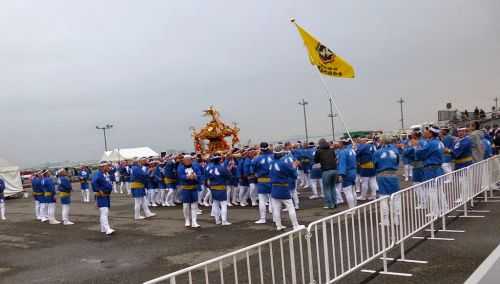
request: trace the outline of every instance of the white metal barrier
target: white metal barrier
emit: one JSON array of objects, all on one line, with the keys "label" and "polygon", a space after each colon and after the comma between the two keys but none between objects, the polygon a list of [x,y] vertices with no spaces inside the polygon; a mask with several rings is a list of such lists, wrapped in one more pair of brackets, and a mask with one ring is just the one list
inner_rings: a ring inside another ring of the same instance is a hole
[{"label": "white metal barrier", "polygon": [[171,284],[182,283],[222,283],[258,283],[262,284],[267,283],[305,283],[306,273],[306,257],[304,236],[306,235],[306,229],[302,228],[288,232],[258,243],[172,273],[146,282],[146,284],[160,283],[166,281]]},{"label": "white metal barrier", "polygon": [[[447,230],[446,225],[446,217],[453,211],[463,211],[462,217],[481,217],[468,214],[476,211],[468,209],[468,202],[473,206],[474,198],[484,193],[487,201],[487,192],[500,182],[500,157],[496,156],[487,160],[399,191],[390,196],[384,196],[378,199],[310,223],[307,229],[295,230],[233,252],[146,282],[149,284],[167,281],[171,284],[182,283],[332,283],[345,277],[370,262],[379,258],[383,261],[383,270],[378,273],[405,276],[412,274],[391,272],[387,268],[387,261],[392,259],[387,257],[387,253],[398,244],[400,248],[400,258],[395,261],[418,263],[427,263],[427,261],[414,260],[405,258],[405,241],[411,238],[425,238],[414,236],[428,228],[431,240],[454,240],[450,238],[436,238],[436,231],[447,232],[465,232],[461,230]],[[435,230],[435,221],[442,218],[441,230]],[[364,272],[376,272],[370,270]]]}]

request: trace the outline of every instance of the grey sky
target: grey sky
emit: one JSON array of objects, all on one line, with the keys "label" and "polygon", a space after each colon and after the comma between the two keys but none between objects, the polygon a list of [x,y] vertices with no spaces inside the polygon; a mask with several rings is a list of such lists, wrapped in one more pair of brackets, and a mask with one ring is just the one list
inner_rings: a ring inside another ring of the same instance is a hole
[{"label": "grey sky", "polygon": [[0,137],[0,155],[24,166],[49,161],[99,159],[103,146],[102,137],[94,125],[110,122],[116,126],[110,133],[110,147],[150,146],[158,151],[168,148],[192,148],[188,126],[201,126],[206,120],[199,114],[211,103],[220,109],[224,120],[240,122],[242,140],[277,139],[303,134],[302,114],[298,101],[303,97],[310,102],[308,109],[311,134],[329,134],[328,101],[317,75],[309,64],[299,35],[289,21],[291,16],[330,48],[345,58],[357,69],[357,79],[326,79],[351,129],[396,129],[399,125],[399,109],[395,101],[402,95],[408,102],[407,116],[408,124],[436,119],[436,111],[450,100],[459,108],[479,106],[489,110],[499,92],[500,58],[500,2],[496,0],[354,1],[110,1],[16,1],[0,2],[0,118],[2,133]]}]

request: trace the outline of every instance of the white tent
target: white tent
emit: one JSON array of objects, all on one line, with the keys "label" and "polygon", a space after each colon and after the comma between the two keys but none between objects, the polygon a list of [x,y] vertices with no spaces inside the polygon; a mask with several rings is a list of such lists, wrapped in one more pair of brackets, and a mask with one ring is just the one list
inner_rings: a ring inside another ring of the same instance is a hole
[{"label": "white tent", "polygon": [[0,177],[4,182],[6,187],[4,192],[5,198],[19,193],[23,191],[23,188],[20,174],[19,167],[12,164],[4,159],[0,158]]},{"label": "white tent", "polygon": [[138,158],[159,157],[159,154],[148,147],[140,147],[136,148],[115,149],[111,151],[104,152],[103,157],[102,155],[101,161],[106,161],[113,162],[125,160],[132,160]]}]

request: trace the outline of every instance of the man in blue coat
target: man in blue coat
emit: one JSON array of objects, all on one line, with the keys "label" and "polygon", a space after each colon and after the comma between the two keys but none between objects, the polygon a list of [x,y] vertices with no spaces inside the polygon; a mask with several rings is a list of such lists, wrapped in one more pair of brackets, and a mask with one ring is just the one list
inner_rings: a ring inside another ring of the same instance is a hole
[{"label": "man in blue coat", "polygon": [[[133,164],[131,169],[130,182],[131,192],[134,199],[134,220],[140,220],[155,216],[156,214],[151,212],[149,208],[145,198],[146,192],[145,188],[149,180],[148,173],[144,171],[143,166],[146,162],[145,160],[141,160],[140,163],[136,161]],[[140,215],[141,208],[144,212],[145,216]]]},{"label": "man in blue coat", "polygon": [[[398,149],[394,146],[392,138],[387,135],[383,135],[380,140],[383,146],[374,154],[374,164],[377,175],[376,179],[378,184],[379,192],[380,196],[388,196],[400,190],[400,181],[396,172],[399,168],[399,164],[400,158]],[[399,220],[401,208],[401,203],[400,196],[396,195],[391,205],[394,210],[394,221],[397,226],[399,224]],[[387,200],[384,200],[381,204],[382,225],[386,226],[389,225],[390,216],[390,212]]]},{"label": "man in blue coat", "polygon": [[349,208],[352,208],[356,206],[356,201],[354,187],[355,182],[356,178],[356,152],[352,148],[352,141],[349,139],[342,139],[341,142],[341,148],[338,153],[338,172],[339,180],[342,184],[342,190],[344,194]]},{"label": "man in blue coat", "polygon": [[98,171],[94,175],[92,179],[92,185],[95,192],[97,207],[99,208],[100,216],[100,220],[101,232],[107,235],[111,235],[116,231],[112,229],[109,224],[109,217],[110,199],[110,195],[112,191],[112,184],[106,179],[105,175],[109,170],[109,166],[106,162],[102,162],[99,166]]},{"label": "man in blue coat", "polygon": [[42,185],[41,172],[35,172],[32,177],[32,191],[33,197],[35,201],[35,212],[36,220],[41,220],[42,218],[41,209],[41,204],[43,197],[43,190]]},{"label": "man in blue coat", "polygon": [[443,144],[445,148],[444,151],[443,162],[442,167],[445,174],[451,173],[453,170],[452,164],[453,158],[452,156],[453,150],[455,143],[455,137],[454,137],[449,133],[449,129],[448,127],[444,127],[442,128],[441,129],[441,135]]},{"label": "man in blue coat", "polygon": [[376,194],[378,190],[378,187],[375,175],[376,173],[373,159],[376,148],[372,143],[368,143],[368,138],[362,138],[357,146],[356,154],[356,158],[359,166],[359,174],[361,178],[361,195],[358,200],[373,200],[376,198]]},{"label": "man in blue coat", "polygon": [[260,145],[260,154],[253,160],[252,164],[253,172],[257,179],[257,185],[259,204],[259,219],[254,223],[259,224],[266,224],[266,213],[267,207],[269,204],[269,211],[272,212],[270,204],[271,184],[271,180],[269,174],[270,165],[273,160],[273,153],[269,148],[269,144],[263,141]]},{"label": "man in blue coat", "polygon": [[213,199],[212,208],[212,213],[215,219],[216,224],[222,224],[223,226],[232,225],[228,221],[228,208],[227,193],[226,186],[231,178],[231,174],[227,168],[221,162],[222,159],[221,154],[217,153],[212,156],[211,161],[211,165],[207,169],[207,173],[208,185]]},{"label": "man in blue coat", "polygon": [[55,217],[56,207],[56,192],[54,182],[51,176],[51,172],[47,169],[44,173],[44,177],[42,181],[42,185],[44,193],[44,200],[46,208],[46,214],[44,219],[42,219],[42,222],[48,220],[50,224],[54,225],[55,224],[61,224]]},{"label": "man in blue coat", "polygon": [[59,176],[59,181],[58,188],[60,200],[62,208],[62,217],[63,225],[73,225],[74,223],[70,221],[69,216],[70,211],[71,197],[72,187],[71,182],[67,176],[67,173],[65,169],[61,169],[58,174]]},{"label": "man in blue coat", "polygon": [[296,181],[297,177],[297,170],[293,163],[289,163],[291,158],[286,155],[287,153],[284,149],[283,145],[279,144],[274,147],[274,157],[270,164],[270,170],[269,174],[272,186],[271,196],[273,219],[279,232],[287,227],[282,225],[281,218],[281,207],[284,205],[288,211],[289,217],[294,229],[298,229],[302,226],[298,223],[295,209],[290,191],[290,180]]},{"label": "man in blue coat", "polygon": [[180,163],[177,169],[178,179],[180,185],[182,202],[183,204],[183,213],[185,220],[185,227],[199,228],[201,226],[197,223],[198,207],[198,188],[200,187],[201,175],[201,169],[193,163],[191,155],[185,155],[183,158],[182,163]]},{"label": "man in blue coat", "polygon": [[81,192],[82,196],[82,202],[85,203],[89,203],[90,201],[89,182],[90,177],[90,173],[87,167],[82,166],[79,175]]}]

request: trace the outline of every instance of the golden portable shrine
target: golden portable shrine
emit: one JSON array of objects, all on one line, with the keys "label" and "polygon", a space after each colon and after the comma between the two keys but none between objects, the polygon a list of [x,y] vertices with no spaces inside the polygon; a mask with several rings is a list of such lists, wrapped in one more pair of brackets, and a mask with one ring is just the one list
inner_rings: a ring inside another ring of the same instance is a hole
[{"label": "golden portable shrine", "polygon": [[[235,125],[231,126],[226,125],[220,118],[220,114],[212,105],[208,109],[203,111],[205,116],[211,117],[211,120],[202,128],[198,130],[194,129],[192,131],[192,136],[194,143],[196,153],[209,154],[219,151],[225,152],[233,148],[240,142],[239,137],[239,133],[240,129]],[[226,137],[231,137],[231,145],[226,141]],[[208,141],[208,144],[205,142]]]}]

